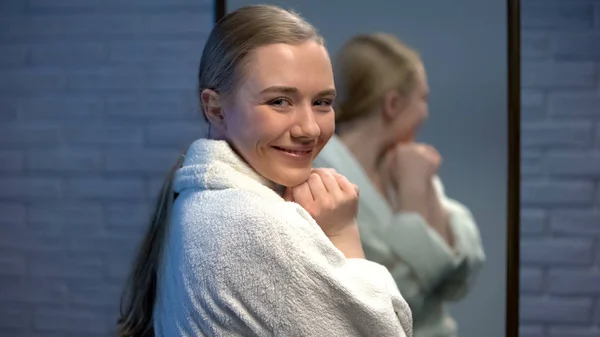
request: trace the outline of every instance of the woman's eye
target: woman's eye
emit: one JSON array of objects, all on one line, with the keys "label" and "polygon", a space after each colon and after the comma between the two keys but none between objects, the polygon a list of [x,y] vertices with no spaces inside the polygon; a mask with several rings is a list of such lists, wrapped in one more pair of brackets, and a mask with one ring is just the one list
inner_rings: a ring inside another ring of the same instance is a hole
[{"label": "woman's eye", "polygon": [[330,100],[322,99],[324,100],[317,100],[314,104],[318,106],[327,107],[332,105],[332,101]]},{"label": "woman's eye", "polygon": [[271,101],[270,100],[270,105],[276,106],[278,107],[282,107],[288,105],[289,105],[289,101],[283,98],[278,98]]}]

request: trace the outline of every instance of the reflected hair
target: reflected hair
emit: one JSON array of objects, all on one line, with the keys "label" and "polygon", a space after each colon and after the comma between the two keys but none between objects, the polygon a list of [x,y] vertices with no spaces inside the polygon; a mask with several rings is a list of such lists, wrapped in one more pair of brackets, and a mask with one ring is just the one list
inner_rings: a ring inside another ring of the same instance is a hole
[{"label": "reflected hair", "polygon": [[338,96],[335,107],[336,119],[336,125],[357,120],[374,112],[373,106],[377,106],[386,93],[393,89],[407,96],[415,87],[417,74],[417,67],[421,62],[419,54],[392,34],[377,33],[357,35],[345,43],[337,54],[334,63],[334,71]]}]

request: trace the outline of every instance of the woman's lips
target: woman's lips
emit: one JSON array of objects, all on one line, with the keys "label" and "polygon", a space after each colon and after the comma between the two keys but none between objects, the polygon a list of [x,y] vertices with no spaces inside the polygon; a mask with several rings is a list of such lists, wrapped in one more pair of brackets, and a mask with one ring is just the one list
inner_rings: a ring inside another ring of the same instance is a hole
[{"label": "woman's lips", "polygon": [[314,149],[314,147],[291,147],[275,146],[271,146],[275,149],[287,155],[299,158],[305,157],[311,155]]}]

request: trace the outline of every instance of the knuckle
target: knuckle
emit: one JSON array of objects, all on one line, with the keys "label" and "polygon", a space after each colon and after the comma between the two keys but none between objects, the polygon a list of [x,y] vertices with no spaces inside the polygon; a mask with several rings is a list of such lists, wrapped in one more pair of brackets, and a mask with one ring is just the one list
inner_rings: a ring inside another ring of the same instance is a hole
[{"label": "knuckle", "polygon": [[312,209],[308,209],[309,214],[313,215],[315,217],[320,217],[322,212],[317,208],[310,208]]},{"label": "knuckle", "polygon": [[323,207],[324,209],[329,211],[335,208],[335,206],[333,200],[329,199],[323,202]]},{"label": "knuckle", "polygon": [[331,211],[335,209],[337,205],[337,202],[334,200],[330,198],[329,198],[323,202],[323,209],[327,211]]}]

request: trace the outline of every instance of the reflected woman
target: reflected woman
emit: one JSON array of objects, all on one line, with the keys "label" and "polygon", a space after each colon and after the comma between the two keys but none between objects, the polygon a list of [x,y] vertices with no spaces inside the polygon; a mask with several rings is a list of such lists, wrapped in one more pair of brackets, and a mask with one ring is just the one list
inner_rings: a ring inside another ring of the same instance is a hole
[{"label": "reflected woman", "polygon": [[359,186],[360,192],[358,219],[362,243],[366,258],[386,266],[393,276],[403,296],[413,311],[415,337],[448,337],[457,335],[456,324],[447,311],[445,303],[462,299],[468,292],[485,258],[478,229],[470,212],[464,205],[447,198],[437,173],[442,158],[433,146],[416,142],[415,135],[428,116],[428,85],[424,66],[418,54],[391,34],[376,33],[357,36],[348,41],[339,52],[335,65],[335,73],[338,96],[335,107],[336,133],[314,162],[315,167],[331,167]]}]

